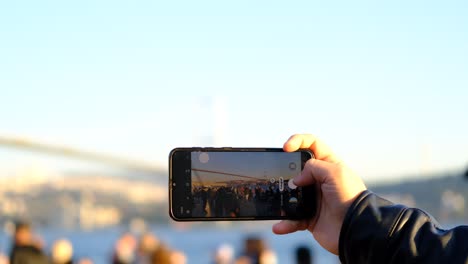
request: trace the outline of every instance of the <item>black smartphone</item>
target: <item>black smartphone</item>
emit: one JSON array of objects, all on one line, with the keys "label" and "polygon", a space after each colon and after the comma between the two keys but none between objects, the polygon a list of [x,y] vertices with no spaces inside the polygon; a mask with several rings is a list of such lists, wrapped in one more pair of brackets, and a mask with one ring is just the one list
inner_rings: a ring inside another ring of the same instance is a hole
[{"label": "black smartphone", "polygon": [[316,213],[318,192],[316,186],[297,187],[293,184],[291,179],[302,171],[305,163],[315,156],[309,151],[285,152],[279,148],[176,148],[171,151],[169,157],[169,209],[171,218],[177,221],[264,220],[291,219],[301,219],[313,217]]}]

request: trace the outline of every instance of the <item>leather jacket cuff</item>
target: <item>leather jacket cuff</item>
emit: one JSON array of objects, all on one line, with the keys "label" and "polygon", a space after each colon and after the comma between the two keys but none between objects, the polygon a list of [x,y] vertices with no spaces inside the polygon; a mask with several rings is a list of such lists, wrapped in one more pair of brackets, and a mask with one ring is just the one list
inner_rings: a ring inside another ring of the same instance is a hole
[{"label": "leather jacket cuff", "polygon": [[339,255],[341,263],[367,263],[381,260],[387,255],[388,239],[400,217],[407,207],[400,205],[396,205],[366,190],[357,197],[348,210],[341,229],[339,241]]}]

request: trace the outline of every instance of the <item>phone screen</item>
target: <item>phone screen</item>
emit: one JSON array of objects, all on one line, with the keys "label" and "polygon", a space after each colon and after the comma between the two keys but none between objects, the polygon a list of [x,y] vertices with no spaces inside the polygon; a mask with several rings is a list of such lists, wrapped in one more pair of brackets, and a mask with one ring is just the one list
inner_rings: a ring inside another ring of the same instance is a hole
[{"label": "phone screen", "polygon": [[[210,151],[198,150],[186,152],[186,160],[184,174],[185,201],[178,205],[183,207],[171,208],[179,214],[177,218],[222,220],[237,219],[280,219],[305,217],[311,211],[310,196],[311,188],[297,188],[292,182],[292,178],[301,172],[306,160],[312,157],[309,152],[257,151]],[[173,200],[178,200],[174,196]]]}]

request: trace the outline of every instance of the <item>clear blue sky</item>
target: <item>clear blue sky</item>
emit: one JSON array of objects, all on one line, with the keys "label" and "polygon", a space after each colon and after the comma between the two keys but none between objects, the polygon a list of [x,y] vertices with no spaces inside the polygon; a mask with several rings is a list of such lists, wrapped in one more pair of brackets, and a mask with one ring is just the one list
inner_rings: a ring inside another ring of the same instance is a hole
[{"label": "clear blue sky", "polygon": [[[301,169],[301,153],[296,152],[291,155],[288,153],[252,153],[248,154],[240,152],[232,152],[214,153],[206,152],[202,155],[208,155],[209,159],[202,162],[199,153],[192,153],[192,169],[205,170],[211,171],[211,173],[200,171],[196,171],[192,170],[192,181],[202,181],[202,184],[217,182],[225,182],[231,180],[241,180],[242,178],[230,176],[226,177],[225,175],[212,172],[219,172],[257,178],[257,179],[269,181],[272,178],[278,181],[281,176],[285,181],[297,175]],[[298,166],[294,168],[289,168],[292,162]],[[246,164],[240,168],[239,164]],[[199,176],[198,180],[194,175]]]},{"label": "clear blue sky", "polygon": [[[304,132],[317,134],[332,146],[348,164],[367,180],[390,179],[423,172],[465,168],[468,164],[468,1],[388,1],[384,4],[373,1],[210,1],[5,1],[0,4],[0,133],[13,134],[146,160],[166,166],[168,153],[173,147],[199,145],[280,147],[290,134]],[[8,163],[8,152],[1,158]]]}]

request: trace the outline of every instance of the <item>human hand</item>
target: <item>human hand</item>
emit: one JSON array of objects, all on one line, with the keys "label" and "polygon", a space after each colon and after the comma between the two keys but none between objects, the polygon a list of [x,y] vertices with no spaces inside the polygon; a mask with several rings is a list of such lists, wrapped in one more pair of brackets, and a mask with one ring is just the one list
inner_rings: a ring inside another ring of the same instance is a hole
[{"label": "human hand", "polygon": [[317,215],[313,219],[301,220],[284,220],[278,223],[273,226],[273,232],[277,234],[286,234],[301,230],[309,230],[320,245],[330,252],[334,254],[338,255],[338,248],[340,231],[346,213],[349,207],[352,203],[362,191],[367,189],[360,177],[355,174],[333,153],[329,147],[312,135],[308,134],[298,134],[290,137],[284,145],[283,149],[288,152],[295,151],[299,149],[309,149],[314,153],[315,158],[308,161],[305,165],[302,173],[293,179],[294,184],[298,186],[304,186],[313,184],[317,184],[321,192]]}]

